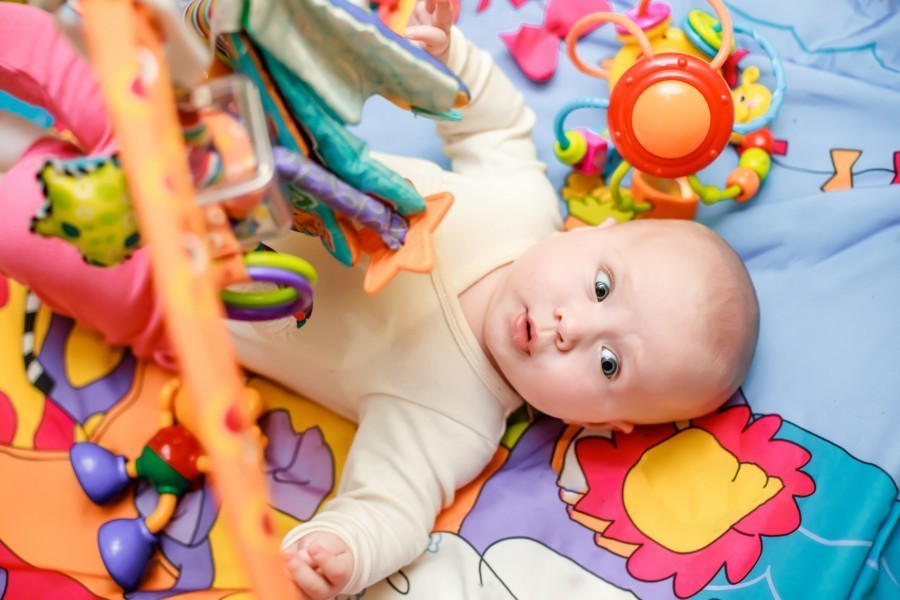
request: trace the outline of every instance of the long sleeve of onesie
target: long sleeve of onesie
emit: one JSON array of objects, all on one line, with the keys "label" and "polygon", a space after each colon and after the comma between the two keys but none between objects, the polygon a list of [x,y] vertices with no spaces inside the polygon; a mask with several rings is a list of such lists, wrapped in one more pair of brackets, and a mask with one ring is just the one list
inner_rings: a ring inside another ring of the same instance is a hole
[{"label": "long sleeve of onesie", "polygon": [[146,254],[142,249],[122,264],[114,267],[97,267],[86,264],[75,247],[60,239],[39,237],[30,231],[30,222],[45,201],[36,174],[49,158],[65,159],[95,154],[108,154],[115,151],[111,124],[99,88],[90,68],[57,29],[52,15],[32,7],[0,2],[0,87],[22,100],[44,108],[52,114],[58,127],[70,131],[76,138],[80,147],[50,135],[34,142],[0,180],[0,272],[26,285],[53,311],[72,317],[90,329],[100,332],[108,344],[130,346],[136,355],[173,368],[174,363],[164,331],[162,314],[151,285]]},{"label": "long sleeve of onesie", "polygon": [[347,541],[354,558],[354,572],[343,593],[355,593],[411,562],[425,550],[437,513],[453,500],[456,489],[476,477],[496,452],[497,440],[489,440],[471,429],[429,408],[397,398],[378,396],[365,400],[360,409],[359,426],[345,464],[337,495],[311,521],[292,530],[282,542],[286,548],[313,531],[329,531]]},{"label": "long sleeve of onesie", "polygon": [[444,140],[444,153],[451,158],[453,172],[460,174],[484,174],[492,177],[507,169],[525,170],[542,175],[547,169],[538,159],[532,136],[532,130],[536,120],[533,111],[525,105],[523,95],[495,65],[489,53],[466,40],[455,26],[451,31],[451,50],[446,64],[469,87],[471,102],[462,109],[463,119],[458,122],[445,121],[437,123],[437,132]]},{"label": "long sleeve of onesie", "polygon": [[[458,400],[447,393],[428,370],[442,368],[431,364],[418,378],[414,393],[427,394],[427,398],[403,398],[381,393],[365,396],[357,402],[359,427],[347,459],[336,497],[311,520],[288,533],[282,546],[289,547],[313,531],[328,531],[341,537],[351,549],[355,564],[351,580],[342,592],[353,594],[411,562],[425,550],[438,511],[453,502],[455,491],[473,479],[487,465],[496,450],[504,425],[499,399],[482,387],[476,399],[466,399],[467,404],[485,407],[479,415],[476,410],[457,420],[447,413]],[[523,99],[501,71],[495,67],[490,55],[472,46],[454,29],[449,63],[474,94],[471,104],[462,110],[462,121],[438,126],[456,171],[444,176],[467,178],[467,190],[478,190],[482,181],[491,186],[510,179],[510,170],[533,173],[534,180],[543,180],[544,166],[537,161],[530,133],[534,118]],[[547,203],[547,215],[554,211],[552,187],[544,181],[536,203]],[[397,355],[413,378],[414,360]],[[479,422],[480,432],[465,423]],[[506,168],[505,177],[494,177]]]}]

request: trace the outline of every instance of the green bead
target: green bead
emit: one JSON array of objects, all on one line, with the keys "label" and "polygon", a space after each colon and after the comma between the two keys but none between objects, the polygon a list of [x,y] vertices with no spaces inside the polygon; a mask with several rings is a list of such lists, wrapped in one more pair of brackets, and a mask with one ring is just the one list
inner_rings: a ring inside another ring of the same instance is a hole
[{"label": "green bead", "polygon": [[762,182],[767,176],[771,167],[771,158],[769,154],[761,148],[755,147],[750,147],[741,154],[739,161],[739,166],[751,169],[756,172]]},{"label": "green bead", "polygon": [[574,131],[570,131],[565,134],[568,145],[564,150],[558,141],[554,143],[554,150],[555,154],[560,161],[565,164],[572,165],[576,164],[583,159],[587,151],[587,143],[583,135]]},{"label": "green bead", "polygon": [[145,447],[135,463],[138,476],[145,479],[156,489],[159,494],[169,493],[181,497],[190,489],[190,482],[168,464],[165,460],[160,457],[149,447]]}]

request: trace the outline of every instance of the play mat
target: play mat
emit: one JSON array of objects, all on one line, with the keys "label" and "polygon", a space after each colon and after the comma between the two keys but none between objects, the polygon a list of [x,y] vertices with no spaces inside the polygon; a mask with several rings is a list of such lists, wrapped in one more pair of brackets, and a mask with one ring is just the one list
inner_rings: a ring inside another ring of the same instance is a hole
[{"label": "play mat", "polygon": [[[783,143],[756,198],[701,207],[696,218],[721,232],[746,261],[761,301],[761,336],[752,369],[737,395],[719,412],[694,421],[640,428],[630,435],[577,431],[555,420],[515,415],[492,464],[439,519],[427,551],[418,561],[364,592],[366,600],[412,599],[685,598],[900,598],[900,504],[897,500],[900,472],[900,186],[900,18],[895,4],[877,0],[799,2],[739,0],[726,3],[735,24],[756,29],[781,53],[788,89],[771,134]],[[110,519],[149,514],[156,504],[156,492],[144,484],[111,507],[95,507],[79,488],[69,462],[68,448],[88,439],[133,457],[156,428],[157,395],[166,378],[159,368],[135,360],[127,351],[104,346],[93,334],[42,308],[36,298],[16,283],[0,278],[0,596],[3,600],[123,598],[106,573],[97,548],[97,529]],[[553,118],[566,102],[580,96],[605,96],[605,84],[576,71],[560,46],[562,35],[544,19],[557,0],[463,0],[457,25],[490,53],[523,91],[538,116],[535,137],[556,186],[563,188],[569,169],[553,157]],[[271,521],[280,533],[312,515],[333,492],[354,431],[352,424],[263,380],[250,379],[266,402],[260,424],[268,439],[264,471],[271,490]],[[142,587],[128,598],[204,600],[249,598],[233,544],[207,487],[188,492],[167,529]],[[367,103],[356,133],[378,151],[420,156],[445,164],[432,124],[378,99]],[[536,82],[522,73],[537,58],[512,54],[506,42],[522,25],[537,33],[546,81]],[[581,41],[579,52],[599,58],[612,56],[619,47],[608,25]],[[730,149],[700,175],[704,181],[723,182],[739,160]],[[675,18],[706,3],[673,1]],[[765,56],[750,56],[764,80],[772,74]],[[579,111],[583,124],[602,122],[602,110]],[[603,0],[581,0],[587,11],[608,8]],[[632,6],[616,0],[610,8],[621,13]]]}]

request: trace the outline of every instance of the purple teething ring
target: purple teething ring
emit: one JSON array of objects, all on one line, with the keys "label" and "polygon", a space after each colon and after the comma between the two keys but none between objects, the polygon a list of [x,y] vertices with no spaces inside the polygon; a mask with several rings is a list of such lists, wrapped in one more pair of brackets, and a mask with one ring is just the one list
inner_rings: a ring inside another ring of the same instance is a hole
[{"label": "purple teething ring", "polygon": [[265,307],[243,307],[226,305],[226,313],[229,319],[255,321],[276,319],[302,312],[308,315],[312,308],[313,294],[311,285],[305,277],[295,272],[277,267],[251,266],[247,268],[248,277],[255,281],[265,281],[291,287],[297,291],[298,296],[296,300],[277,305]]},{"label": "purple teething ring", "polygon": [[[625,12],[625,16],[635,22],[642,31],[647,31],[659,25],[671,16],[671,8],[666,2],[650,2],[647,6],[646,14],[642,15],[638,15],[639,6],[634,7]],[[626,28],[616,24],[615,28],[618,35],[630,35]]]},{"label": "purple teething ring", "polygon": [[307,279],[302,275],[296,272],[276,267],[258,266],[251,266],[247,268],[247,272],[250,278],[255,281],[265,281],[287,286],[292,287],[297,291],[298,295],[297,302],[291,304],[301,304],[299,310],[294,310],[290,314],[300,311],[308,313],[312,306],[313,295],[311,285]]}]

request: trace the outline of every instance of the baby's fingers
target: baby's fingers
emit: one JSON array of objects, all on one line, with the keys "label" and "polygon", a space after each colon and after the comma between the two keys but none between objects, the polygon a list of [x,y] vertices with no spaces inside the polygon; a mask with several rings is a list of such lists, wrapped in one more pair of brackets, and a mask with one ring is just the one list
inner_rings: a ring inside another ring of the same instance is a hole
[{"label": "baby's fingers", "polygon": [[453,24],[453,12],[452,5],[450,0],[428,0],[434,6],[430,11],[434,16],[434,26],[445,32],[449,32]]},{"label": "baby's fingers", "polygon": [[435,27],[427,26],[412,26],[406,29],[406,37],[410,40],[419,43],[425,50],[434,55],[442,53],[447,47],[449,43],[449,38],[447,33]]},{"label": "baby's fingers", "polygon": [[309,550],[311,556],[316,562],[318,566],[317,570],[333,585],[341,589],[346,585],[350,578],[353,566],[351,556],[348,552],[342,552],[334,554],[317,545],[312,545]]},{"label": "baby's fingers", "polygon": [[339,590],[328,581],[324,575],[318,572],[308,563],[302,560],[297,560],[288,564],[292,576],[296,584],[305,595],[315,599],[323,599],[333,597]]},{"label": "baby's fingers", "polygon": [[419,25],[431,25],[433,20],[431,14],[427,8],[426,4],[423,2],[417,2],[413,9],[408,22],[408,26]]}]

